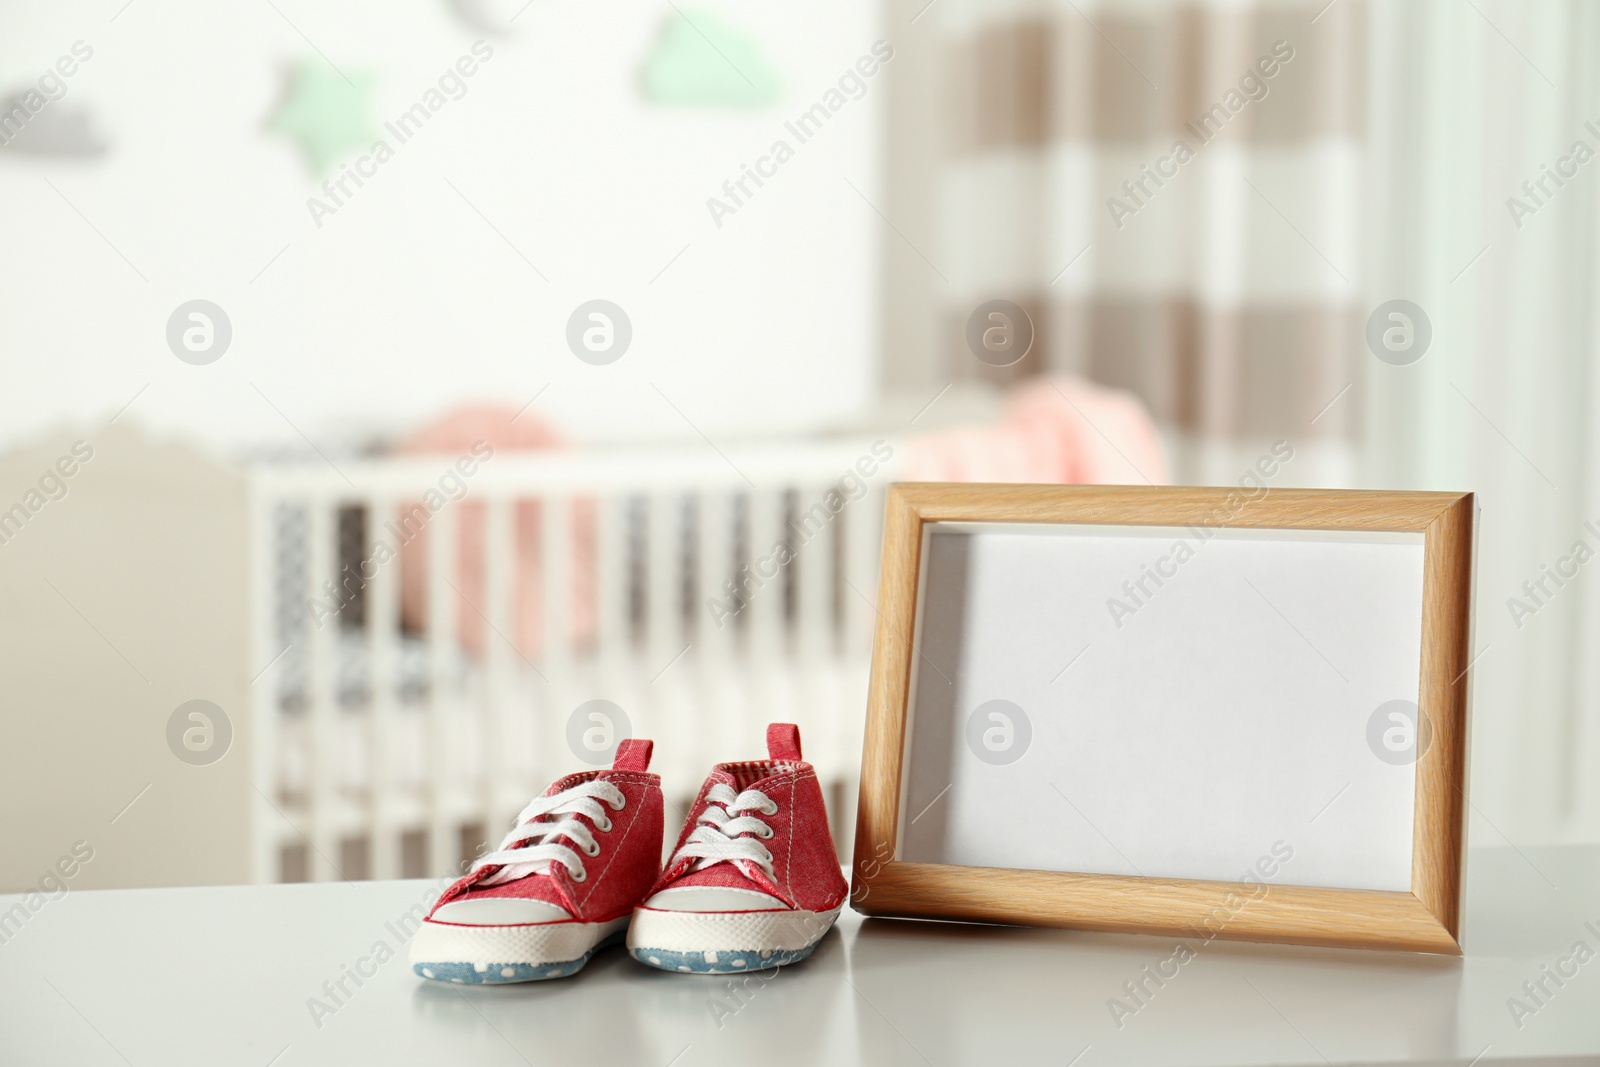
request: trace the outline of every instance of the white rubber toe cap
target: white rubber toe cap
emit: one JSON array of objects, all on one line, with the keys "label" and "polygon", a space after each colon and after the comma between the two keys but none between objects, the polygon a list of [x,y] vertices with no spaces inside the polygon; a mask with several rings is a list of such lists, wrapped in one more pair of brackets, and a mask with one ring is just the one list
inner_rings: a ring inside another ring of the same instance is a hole
[{"label": "white rubber toe cap", "polygon": [[759,891],[719,887],[685,886],[662,890],[646,900],[642,906],[656,910],[684,912],[739,912],[778,909],[788,910],[789,905],[770,895]]},{"label": "white rubber toe cap", "polygon": [[571,918],[570,913],[560,906],[543,901],[511,898],[481,898],[453,901],[442,905],[430,918],[433,922],[460,925],[491,926],[528,924],[563,921]]}]

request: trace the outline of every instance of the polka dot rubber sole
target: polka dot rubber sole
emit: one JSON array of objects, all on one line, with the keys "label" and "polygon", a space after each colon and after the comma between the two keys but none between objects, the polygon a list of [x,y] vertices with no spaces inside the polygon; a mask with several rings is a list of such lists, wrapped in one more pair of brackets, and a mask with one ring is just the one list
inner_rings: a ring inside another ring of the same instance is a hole
[{"label": "polka dot rubber sole", "polygon": [[685,952],[641,947],[629,949],[634,959],[649,966],[670,972],[715,975],[726,975],[759,971],[804,960],[816,950],[815,943],[802,949],[788,951],[758,950],[708,951]]},{"label": "polka dot rubber sole", "polygon": [[415,974],[425,979],[456,984],[510,984],[567,977],[580,971],[594,954],[623,940],[626,935],[625,929],[607,938],[578,959],[538,964],[520,963],[418,962],[412,964]]}]

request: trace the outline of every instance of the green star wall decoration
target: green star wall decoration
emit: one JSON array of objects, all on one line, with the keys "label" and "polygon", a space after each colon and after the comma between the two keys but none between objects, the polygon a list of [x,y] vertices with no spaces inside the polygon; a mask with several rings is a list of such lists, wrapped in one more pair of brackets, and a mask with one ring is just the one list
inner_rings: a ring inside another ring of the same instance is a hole
[{"label": "green star wall decoration", "polygon": [[381,136],[371,110],[371,95],[376,78],[368,72],[352,72],[347,76],[320,57],[304,57],[287,70],[283,95],[267,127],[295,142],[315,179],[327,176],[340,161],[357,149],[366,149]]},{"label": "green star wall decoration", "polygon": [[701,9],[677,11],[666,18],[640,72],[644,97],[656,104],[733,109],[759,109],[775,104],[782,94],[782,81],[758,41],[710,11]]}]

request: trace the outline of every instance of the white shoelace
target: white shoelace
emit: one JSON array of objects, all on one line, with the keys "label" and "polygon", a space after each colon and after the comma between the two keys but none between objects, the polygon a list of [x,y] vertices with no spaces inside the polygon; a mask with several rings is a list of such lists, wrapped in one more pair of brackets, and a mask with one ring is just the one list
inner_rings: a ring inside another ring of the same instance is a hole
[{"label": "white shoelace", "polygon": [[[623,793],[608,781],[592,780],[551,796],[536,798],[519,813],[516,827],[505,837],[496,850],[477,859],[468,872],[474,874],[486,867],[499,865],[503,868],[482,881],[479,885],[496,885],[538,873],[549,873],[553,862],[561,862],[575,882],[583,882],[588,877],[582,856],[595,857],[600,850],[590,828],[574,816],[586,816],[600,832],[610,831],[612,823],[601,802],[614,811],[621,811],[626,802]],[[563,837],[582,851],[583,855],[567,844],[557,842]],[[552,815],[566,817],[547,821]]]},{"label": "white shoelace", "polygon": [[751,873],[747,864],[753,864],[762,869],[769,878],[773,877],[773,855],[760,841],[772,838],[774,831],[766,822],[747,812],[757,812],[769,816],[778,812],[778,805],[760,790],[747,789],[737,794],[727,784],[717,783],[708,793],[706,809],[700,815],[695,829],[673,857],[672,865],[685,858],[698,859],[692,870],[701,870],[718,863],[732,862],[747,876]]}]

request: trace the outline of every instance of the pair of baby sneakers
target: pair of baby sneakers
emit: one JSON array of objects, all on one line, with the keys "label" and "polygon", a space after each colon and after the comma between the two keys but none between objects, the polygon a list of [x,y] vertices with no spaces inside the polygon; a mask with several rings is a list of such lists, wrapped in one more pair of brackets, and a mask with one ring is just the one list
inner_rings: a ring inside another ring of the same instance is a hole
[{"label": "pair of baby sneakers", "polygon": [[422,978],[459,983],[516,983],[576,974],[596,951],[624,937],[635,960],[674,973],[729,974],[796,962],[809,956],[835,922],[848,891],[837,859],[815,770],[801,758],[799,731],[793,723],[768,726],[768,759],[715,765],[700,791],[665,869],[661,869],[664,799],[658,776],[648,772],[653,742],[637,738],[620,742],[612,768],[564,776],[528,805],[497,850],[482,857],[442,895],[409,944],[412,968]]}]

